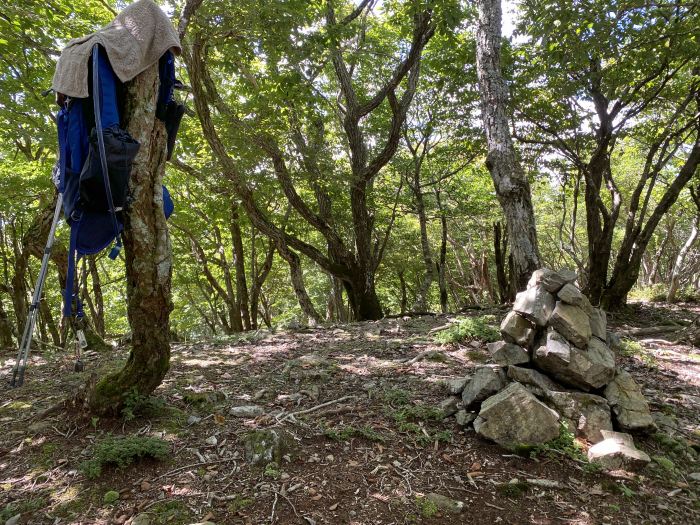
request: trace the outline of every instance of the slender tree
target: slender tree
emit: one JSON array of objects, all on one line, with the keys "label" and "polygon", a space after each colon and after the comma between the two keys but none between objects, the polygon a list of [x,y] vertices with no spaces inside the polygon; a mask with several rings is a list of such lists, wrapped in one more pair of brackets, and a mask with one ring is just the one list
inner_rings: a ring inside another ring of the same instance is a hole
[{"label": "slender tree", "polygon": [[531,273],[540,266],[540,260],[532,201],[529,181],[518,158],[512,141],[507,113],[508,93],[501,71],[501,21],[502,15],[501,0],[478,0],[477,47],[477,71],[481,100],[482,118],[487,140],[488,152],[486,163],[494,183],[499,202],[505,215],[513,260],[514,277],[517,290],[524,289]]}]

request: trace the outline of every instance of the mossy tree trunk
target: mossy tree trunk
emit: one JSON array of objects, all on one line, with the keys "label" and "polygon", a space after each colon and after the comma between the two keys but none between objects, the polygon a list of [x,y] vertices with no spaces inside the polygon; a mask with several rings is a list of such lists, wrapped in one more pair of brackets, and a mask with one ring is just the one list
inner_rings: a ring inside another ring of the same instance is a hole
[{"label": "mossy tree trunk", "polygon": [[86,405],[91,413],[101,415],[115,415],[121,412],[125,395],[134,391],[141,395],[147,395],[160,385],[169,368],[170,353],[169,338],[169,316],[172,309],[171,292],[171,280],[172,266],[171,249],[163,207],[162,183],[166,159],[166,133],[163,123],[155,117],[156,100],[159,82],[157,64],[137,76],[127,87],[125,114],[126,129],[141,145],[132,170],[129,189],[130,203],[125,213],[124,244],[125,248],[127,291],[127,312],[132,334],[132,350],[123,368],[98,380],[87,394]]}]

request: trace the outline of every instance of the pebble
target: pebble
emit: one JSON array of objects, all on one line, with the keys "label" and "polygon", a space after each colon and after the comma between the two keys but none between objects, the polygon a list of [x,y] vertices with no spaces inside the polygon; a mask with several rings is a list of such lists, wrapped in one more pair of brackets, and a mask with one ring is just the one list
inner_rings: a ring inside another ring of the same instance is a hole
[{"label": "pebble", "polygon": [[216,437],[217,436],[212,436],[208,438],[207,438],[205,442],[207,445],[211,445],[213,446],[217,445],[218,441]]},{"label": "pebble", "polygon": [[187,420],[187,424],[190,425],[192,425],[196,424],[200,422],[202,418],[194,415],[190,415]]},{"label": "pebble", "polygon": [[688,478],[690,478],[692,480],[700,482],[700,472],[694,472],[689,474],[688,473]]},{"label": "pebble", "polygon": [[21,514],[17,514],[9,519],[5,522],[5,525],[16,525],[18,524],[21,517]]}]

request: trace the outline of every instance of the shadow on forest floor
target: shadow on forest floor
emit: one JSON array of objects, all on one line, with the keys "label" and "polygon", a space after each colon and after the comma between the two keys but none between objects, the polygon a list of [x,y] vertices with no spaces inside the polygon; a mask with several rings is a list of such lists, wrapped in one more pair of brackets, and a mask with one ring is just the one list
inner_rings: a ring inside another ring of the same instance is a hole
[{"label": "shadow on forest floor", "polygon": [[[505,310],[451,315],[428,316],[244,335],[228,342],[175,344],[173,348],[172,369],[152,400],[134,400],[124,420],[78,422],[64,414],[39,422],[33,416],[62,399],[96,369],[117,366],[127,350],[86,356],[86,373],[73,374],[71,356],[57,353],[34,353],[23,389],[3,390],[0,412],[0,522],[21,513],[20,523],[45,524],[130,524],[138,514],[145,524],[185,524],[208,520],[221,524],[291,524],[536,523],[700,523],[700,483],[687,475],[700,472],[700,465],[686,447],[700,443],[700,353],[697,348],[672,343],[668,322],[683,324],[700,314],[690,307],[635,305],[628,313],[611,316],[610,328],[625,338],[617,359],[643,386],[661,430],[656,435],[636,438],[638,446],[657,459],[639,475],[608,476],[562,454],[546,454],[533,458],[509,454],[455,424],[454,419],[440,420],[435,409],[447,396],[443,382],[462,376],[488,359],[485,342],[477,339],[443,345],[436,342],[436,333],[466,316],[490,313],[500,319]],[[89,479],[85,461],[98,457],[96,450],[110,435],[160,438],[168,443],[167,461],[146,460],[121,468],[107,467],[97,479]],[[275,463],[254,467],[246,461],[243,440],[253,429],[284,428],[291,443],[290,452]],[[465,503],[462,517],[449,516],[422,497],[435,492]],[[263,408],[258,417],[238,418],[229,414],[232,406],[253,404]],[[9,350],[1,354],[3,376],[10,370],[15,355]],[[530,478],[556,482],[550,488],[524,482]],[[666,327],[657,334],[647,328]]]}]

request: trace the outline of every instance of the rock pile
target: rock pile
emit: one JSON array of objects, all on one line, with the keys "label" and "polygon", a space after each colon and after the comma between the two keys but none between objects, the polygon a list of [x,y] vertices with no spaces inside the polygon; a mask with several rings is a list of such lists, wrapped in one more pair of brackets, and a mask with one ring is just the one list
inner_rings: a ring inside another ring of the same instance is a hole
[{"label": "rock pile", "polygon": [[647,404],[639,386],[625,370],[616,369],[614,355],[607,343],[606,314],[593,306],[576,285],[576,273],[568,270],[556,271],[541,269],[533,273],[526,290],[518,294],[512,309],[501,323],[500,329],[503,340],[487,345],[494,364],[481,366],[469,377],[451,382],[448,386],[452,394],[461,396],[461,405],[455,415],[459,423],[467,425],[472,423],[477,433],[509,449],[538,445],[557,438],[562,422],[579,437],[595,444],[610,441],[604,445],[596,445],[594,459],[605,458],[608,450],[618,458],[625,453],[636,454],[630,462],[636,465],[643,461],[645,454],[633,448],[632,439],[623,439],[613,428],[624,431],[645,431],[655,427]]}]

